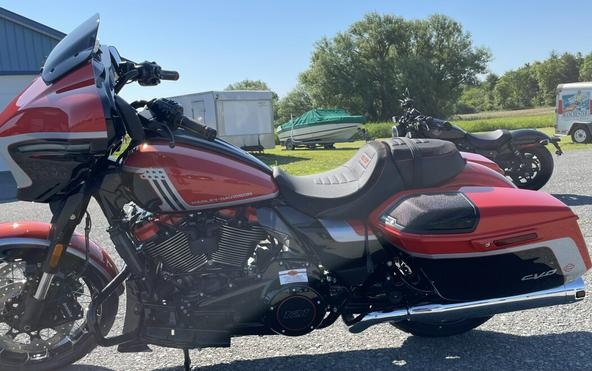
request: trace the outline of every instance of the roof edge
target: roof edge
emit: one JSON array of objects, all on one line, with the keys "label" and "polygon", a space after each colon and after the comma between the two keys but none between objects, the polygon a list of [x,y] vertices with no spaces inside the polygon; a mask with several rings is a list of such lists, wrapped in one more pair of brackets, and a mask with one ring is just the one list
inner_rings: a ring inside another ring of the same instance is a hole
[{"label": "roof edge", "polygon": [[0,18],[3,18],[20,25],[59,41],[67,35],[62,32],[25,17],[1,7],[0,8]]}]

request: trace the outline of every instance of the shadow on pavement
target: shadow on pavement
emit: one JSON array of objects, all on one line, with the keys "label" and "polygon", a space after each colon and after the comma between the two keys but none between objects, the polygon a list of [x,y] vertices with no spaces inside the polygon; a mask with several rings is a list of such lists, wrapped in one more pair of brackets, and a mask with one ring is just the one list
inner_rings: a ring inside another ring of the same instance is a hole
[{"label": "shadow on pavement", "polygon": [[553,194],[554,198],[555,197],[564,203],[569,206],[575,206],[592,205],[592,196],[585,195],[569,194]]},{"label": "shadow on pavement", "polygon": [[77,365],[73,365],[60,369],[63,371],[114,371],[113,369],[100,366],[89,365],[81,364],[75,364]]},{"label": "shadow on pavement", "polygon": [[[346,351],[315,355],[299,355],[236,361],[231,363],[199,367],[193,367],[194,371],[281,370],[291,371],[302,370],[426,370],[468,370],[472,369],[489,370],[524,369],[531,370],[592,369],[592,360],[587,354],[592,347],[592,334],[587,332],[576,332],[535,336],[520,336],[496,332],[476,330],[463,335],[447,338],[425,338],[409,337],[400,348],[388,348]],[[182,367],[160,369],[160,371],[182,371]],[[194,363],[199,360],[194,355]]]}]

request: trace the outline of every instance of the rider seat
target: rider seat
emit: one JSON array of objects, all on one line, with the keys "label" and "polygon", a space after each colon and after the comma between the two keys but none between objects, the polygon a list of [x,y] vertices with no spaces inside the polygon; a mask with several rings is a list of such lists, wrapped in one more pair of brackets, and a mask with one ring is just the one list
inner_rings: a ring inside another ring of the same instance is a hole
[{"label": "rider seat", "polygon": [[483,133],[467,133],[466,137],[468,142],[475,147],[481,149],[492,150],[496,149],[503,144],[511,140],[512,136],[510,130],[499,129],[494,131]]},{"label": "rider seat", "polygon": [[377,141],[366,144],[345,164],[335,169],[322,173],[305,176],[292,176],[278,168],[274,168],[274,177],[286,202],[292,207],[312,216],[329,219],[366,218],[377,207],[389,197],[405,189],[431,187],[440,184],[457,175],[464,167],[465,163],[453,143],[437,140],[428,140],[396,138],[391,141]]}]

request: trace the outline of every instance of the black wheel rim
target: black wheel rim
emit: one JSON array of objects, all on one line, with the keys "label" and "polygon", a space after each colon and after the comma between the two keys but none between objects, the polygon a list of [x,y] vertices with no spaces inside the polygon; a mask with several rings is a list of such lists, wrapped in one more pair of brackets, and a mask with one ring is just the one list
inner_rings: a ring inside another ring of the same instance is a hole
[{"label": "black wheel rim", "polygon": [[535,153],[524,152],[521,159],[514,160],[508,168],[503,168],[508,177],[518,186],[524,186],[533,182],[542,171],[542,166],[541,161]]},{"label": "black wheel rim", "polygon": [[[64,352],[68,351],[85,337],[89,336],[85,318],[86,311],[91,302],[92,296],[97,291],[93,284],[86,278],[78,277],[77,272],[72,272],[71,275],[58,278],[55,282],[56,290],[59,285],[72,285],[72,291],[63,287],[65,292],[69,292],[82,308],[84,314],[81,318],[65,323],[54,326],[45,326],[27,331],[14,324],[18,315],[15,311],[21,303],[25,290],[31,287],[35,287],[36,279],[39,275],[43,256],[36,254],[13,259],[9,258],[0,260],[0,360],[21,364],[25,362],[43,361],[51,359]],[[36,267],[37,271],[31,271],[32,267]]]}]

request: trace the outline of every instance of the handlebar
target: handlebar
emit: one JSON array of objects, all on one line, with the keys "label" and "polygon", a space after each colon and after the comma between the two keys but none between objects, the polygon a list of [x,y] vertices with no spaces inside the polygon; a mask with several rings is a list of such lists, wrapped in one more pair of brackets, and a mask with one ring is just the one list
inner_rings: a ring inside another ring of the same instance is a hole
[{"label": "handlebar", "polygon": [[207,126],[192,120],[185,116],[183,116],[180,121],[180,127],[199,135],[210,141],[212,141],[216,138],[217,134],[216,130]]},{"label": "handlebar", "polygon": [[169,130],[174,130],[179,127],[192,132],[212,142],[216,137],[217,131],[207,126],[194,121],[183,115],[183,107],[174,101],[168,99],[162,98],[153,100],[147,103],[147,106],[155,118],[159,121],[168,125]]},{"label": "handlebar", "polygon": [[175,81],[179,79],[179,74],[177,71],[161,70],[160,73],[160,79],[163,80],[171,80]]}]

